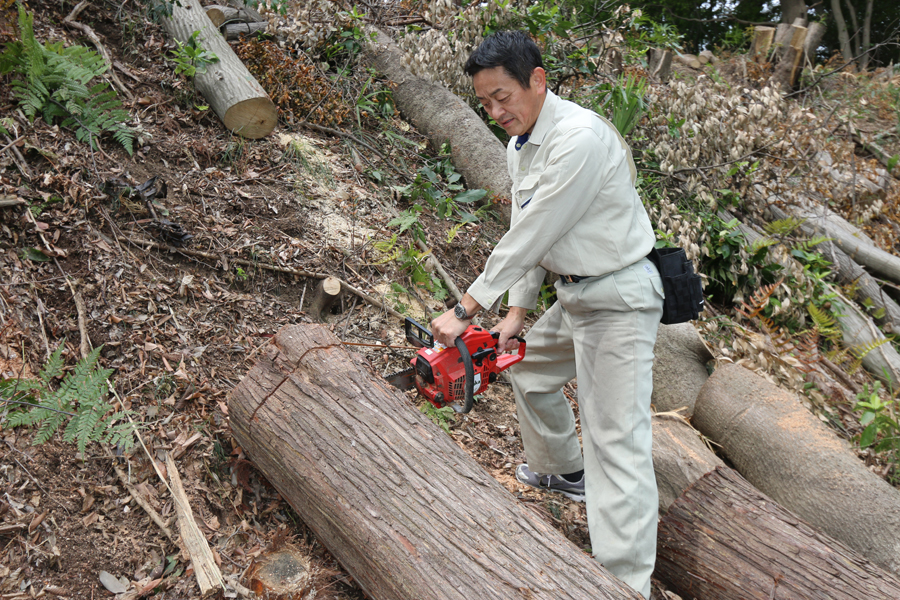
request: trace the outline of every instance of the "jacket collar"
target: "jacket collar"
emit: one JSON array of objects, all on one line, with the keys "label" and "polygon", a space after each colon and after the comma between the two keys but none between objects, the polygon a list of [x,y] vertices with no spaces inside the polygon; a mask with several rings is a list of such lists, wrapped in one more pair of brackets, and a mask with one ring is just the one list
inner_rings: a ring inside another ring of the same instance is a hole
[{"label": "jacket collar", "polygon": [[546,96],[539,115],[534,127],[528,139],[528,142],[536,145],[540,145],[548,131],[553,127],[553,125],[556,108],[560,101],[558,96],[548,89],[546,89]]}]

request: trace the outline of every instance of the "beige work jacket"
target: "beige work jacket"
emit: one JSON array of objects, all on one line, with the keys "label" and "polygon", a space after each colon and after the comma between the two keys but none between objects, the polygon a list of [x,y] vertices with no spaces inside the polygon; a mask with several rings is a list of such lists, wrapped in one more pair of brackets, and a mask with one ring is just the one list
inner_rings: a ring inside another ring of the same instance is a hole
[{"label": "beige work jacket", "polygon": [[636,173],[630,149],[610,122],[572,102],[563,100],[549,90],[533,130],[520,150],[515,149],[518,138],[512,138],[507,148],[508,168],[513,182],[511,226],[490,255],[483,272],[467,291],[483,307],[491,306],[509,289],[509,306],[534,308],[547,269],[560,274],[583,276],[600,276],[617,271],[645,257],[653,247],[655,238],[652,226],[635,188]]}]

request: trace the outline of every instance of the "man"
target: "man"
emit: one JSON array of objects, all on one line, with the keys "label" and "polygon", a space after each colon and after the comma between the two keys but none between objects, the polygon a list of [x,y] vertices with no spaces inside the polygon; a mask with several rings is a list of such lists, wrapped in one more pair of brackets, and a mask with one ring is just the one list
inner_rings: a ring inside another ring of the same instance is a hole
[{"label": "man", "polygon": [[[500,350],[513,350],[527,311],[534,308],[546,270],[564,274],[556,285],[558,301],[529,329],[527,356],[510,370],[527,463],[516,468],[517,479],[524,484],[555,491],[586,503],[593,555],[616,576],[649,598],[650,577],[655,561],[658,495],[652,466],[650,410],[653,350],[662,310],[662,284],[657,270],[646,257],[655,243],[654,231],[635,189],[635,169],[629,148],[613,126],[593,113],[554,95],[547,87],[539,49],[524,32],[508,31],[492,34],[469,57],[465,69],[485,110],[511,137],[507,152],[513,199],[511,228],[491,253],[484,270],[455,308],[432,321],[435,339],[450,347],[480,309],[493,305],[509,290],[509,314],[493,329],[500,332]],[[583,458],[572,409],[560,389],[577,375]]]}]

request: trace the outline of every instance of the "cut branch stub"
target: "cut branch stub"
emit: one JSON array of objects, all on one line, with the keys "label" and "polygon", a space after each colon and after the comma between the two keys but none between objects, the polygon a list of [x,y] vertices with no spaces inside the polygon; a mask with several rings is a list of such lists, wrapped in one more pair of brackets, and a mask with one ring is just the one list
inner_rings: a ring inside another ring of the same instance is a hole
[{"label": "cut branch stub", "polygon": [[327,314],[340,296],[341,290],[341,280],[334,277],[329,277],[322,280],[320,280],[310,302],[307,312],[312,319],[319,322],[323,322],[327,320]]}]

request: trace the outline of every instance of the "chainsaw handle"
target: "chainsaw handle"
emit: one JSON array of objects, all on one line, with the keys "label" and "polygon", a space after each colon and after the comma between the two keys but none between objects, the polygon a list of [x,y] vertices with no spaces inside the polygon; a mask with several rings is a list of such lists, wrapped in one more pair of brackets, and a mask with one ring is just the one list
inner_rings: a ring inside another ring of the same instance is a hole
[{"label": "chainsaw handle", "polygon": [[459,351],[465,371],[465,404],[463,409],[456,412],[466,413],[470,412],[473,406],[474,400],[474,369],[471,355],[462,337],[455,338],[455,348]]},{"label": "chainsaw handle", "polygon": [[497,362],[496,364],[499,370],[502,371],[519,362],[524,358],[526,349],[526,343],[525,339],[519,336],[513,336],[519,343],[517,354],[502,354],[497,357]]}]

